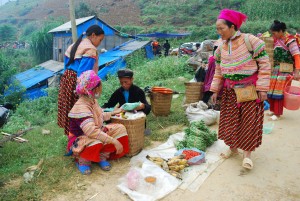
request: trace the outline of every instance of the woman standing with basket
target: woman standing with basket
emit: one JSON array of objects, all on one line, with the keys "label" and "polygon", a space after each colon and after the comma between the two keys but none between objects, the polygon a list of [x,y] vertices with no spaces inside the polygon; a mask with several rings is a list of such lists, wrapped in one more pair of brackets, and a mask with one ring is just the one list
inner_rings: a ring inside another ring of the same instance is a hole
[{"label": "woman standing with basket", "polygon": [[270,87],[268,94],[268,98],[270,105],[270,112],[271,120],[278,120],[283,113],[283,106],[284,90],[286,85],[288,84],[290,85],[289,81],[293,76],[295,80],[300,80],[299,70],[300,72],[300,53],[298,45],[296,40],[294,36],[290,35],[286,32],[287,27],[286,27],[285,23],[275,20],[270,29],[274,38],[274,68],[272,72]]},{"label": "woman standing with basket", "polygon": [[251,159],[251,152],[260,146],[262,141],[262,132],[264,112],[263,101],[267,99],[267,92],[269,88],[271,69],[268,57],[264,49],[265,45],[263,41],[253,35],[241,33],[239,30],[242,24],[248,18],[245,14],[232,10],[224,9],[221,12],[216,23],[218,34],[223,38],[223,43],[218,48],[215,53],[216,65],[215,73],[210,91],[214,92],[212,98],[215,103],[218,93],[223,85],[222,100],[218,138],[224,140],[225,144],[230,147],[229,153],[220,154],[227,159],[233,154],[237,154],[239,148],[244,151],[243,167],[249,169],[253,169],[253,163]]}]

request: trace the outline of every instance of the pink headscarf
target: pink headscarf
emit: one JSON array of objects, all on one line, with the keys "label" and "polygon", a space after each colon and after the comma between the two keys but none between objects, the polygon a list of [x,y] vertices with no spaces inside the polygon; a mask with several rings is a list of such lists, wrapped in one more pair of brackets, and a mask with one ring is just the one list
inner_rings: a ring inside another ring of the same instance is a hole
[{"label": "pink headscarf", "polygon": [[101,83],[101,80],[97,74],[92,70],[88,70],[88,71],[83,72],[78,79],[77,82],[76,90],[77,94],[82,95],[94,96],[94,94],[92,90],[100,83]]},{"label": "pink headscarf", "polygon": [[244,21],[246,21],[247,17],[248,16],[240,12],[234,10],[224,9],[220,12],[218,19],[223,19],[231,22],[235,25],[236,25],[239,30]]}]

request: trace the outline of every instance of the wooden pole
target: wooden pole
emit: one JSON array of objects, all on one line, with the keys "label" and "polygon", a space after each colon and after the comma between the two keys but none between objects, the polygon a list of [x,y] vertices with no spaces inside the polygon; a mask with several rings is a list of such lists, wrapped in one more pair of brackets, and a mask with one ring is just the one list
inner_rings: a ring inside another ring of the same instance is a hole
[{"label": "wooden pole", "polygon": [[76,22],[75,15],[74,0],[69,0],[69,6],[70,18],[71,22],[72,38],[73,42],[77,42],[76,41],[78,37],[77,35],[77,31]]}]

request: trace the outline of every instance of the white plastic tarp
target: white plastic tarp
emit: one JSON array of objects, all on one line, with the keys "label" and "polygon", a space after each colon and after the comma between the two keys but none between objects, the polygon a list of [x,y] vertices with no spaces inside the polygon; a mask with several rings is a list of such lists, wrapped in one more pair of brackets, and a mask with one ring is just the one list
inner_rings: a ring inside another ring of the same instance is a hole
[{"label": "white plastic tarp", "polygon": [[144,150],[140,153],[131,159],[130,164],[133,167],[141,167],[140,172],[145,175],[156,175],[157,179],[157,184],[156,191],[150,194],[145,191],[133,191],[128,188],[126,182],[121,182],[118,186],[119,190],[128,195],[132,200],[139,201],[153,201],[164,197],[171,192],[177,188],[184,190],[188,189],[193,192],[197,191],[205,180],[215,169],[223,160],[220,156],[220,153],[224,152],[228,149],[223,141],[218,140],[210,147],[206,151],[206,162],[200,165],[196,165],[185,168],[182,174],[183,180],[181,181],[170,175],[155,164],[150,161],[145,157],[148,155],[153,156],[157,156],[161,157],[165,159],[171,158],[177,150],[175,147],[174,142],[184,139],[184,132],[174,134],[169,137],[168,141],[155,148],[148,150]]}]

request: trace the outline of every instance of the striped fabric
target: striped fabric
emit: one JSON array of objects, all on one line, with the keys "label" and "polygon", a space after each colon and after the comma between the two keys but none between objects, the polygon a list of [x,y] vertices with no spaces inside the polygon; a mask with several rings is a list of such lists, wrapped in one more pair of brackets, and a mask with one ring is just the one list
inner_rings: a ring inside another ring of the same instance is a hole
[{"label": "striped fabric", "polygon": [[268,98],[272,99],[281,100],[284,98],[283,94],[286,83],[289,77],[292,76],[292,73],[285,73],[279,72],[279,66],[280,62],[289,63],[294,63],[293,57],[300,54],[300,52],[295,39],[291,36],[287,34],[285,34],[284,38],[279,39],[275,40],[274,47],[274,60],[275,66],[272,72],[269,91],[268,92]]},{"label": "striped fabric", "polygon": [[256,101],[252,101],[246,102],[239,107],[237,106],[236,101],[236,96],[234,90],[225,88],[223,92],[222,99],[220,119],[218,138],[224,140],[225,144],[232,148],[237,148],[241,149],[245,151],[253,151],[262,144],[262,129],[264,113],[263,103],[257,103]]},{"label": "striped fabric", "polygon": [[60,81],[60,85],[58,97],[58,116],[57,123],[59,127],[64,128],[64,132],[67,136],[69,133],[69,119],[68,114],[71,109],[75,103],[77,101],[78,97],[75,92],[77,77],[77,76],[76,72],[70,70],[66,70],[62,76]]},{"label": "striped fabric", "polygon": [[221,46],[222,50],[221,52],[220,47],[216,50],[215,59],[216,57],[216,68],[214,77],[210,91],[217,92],[221,89],[224,76],[230,77],[230,75],[245,75],[249,76],[257,72],[258,72],[258,79],[256,87],[258,91],[268,91],[269,87],[269,82],[271,70],[271,67],[269,62],[269,58],[267,54],[262,54],[265,47],[265,43],[261,40],[253,35],[249,35],[249,41],[252,47],[254,52],[253,57],[247,47],[245,43],[245,34],[241,34],[228,42],[226,42]]}]

